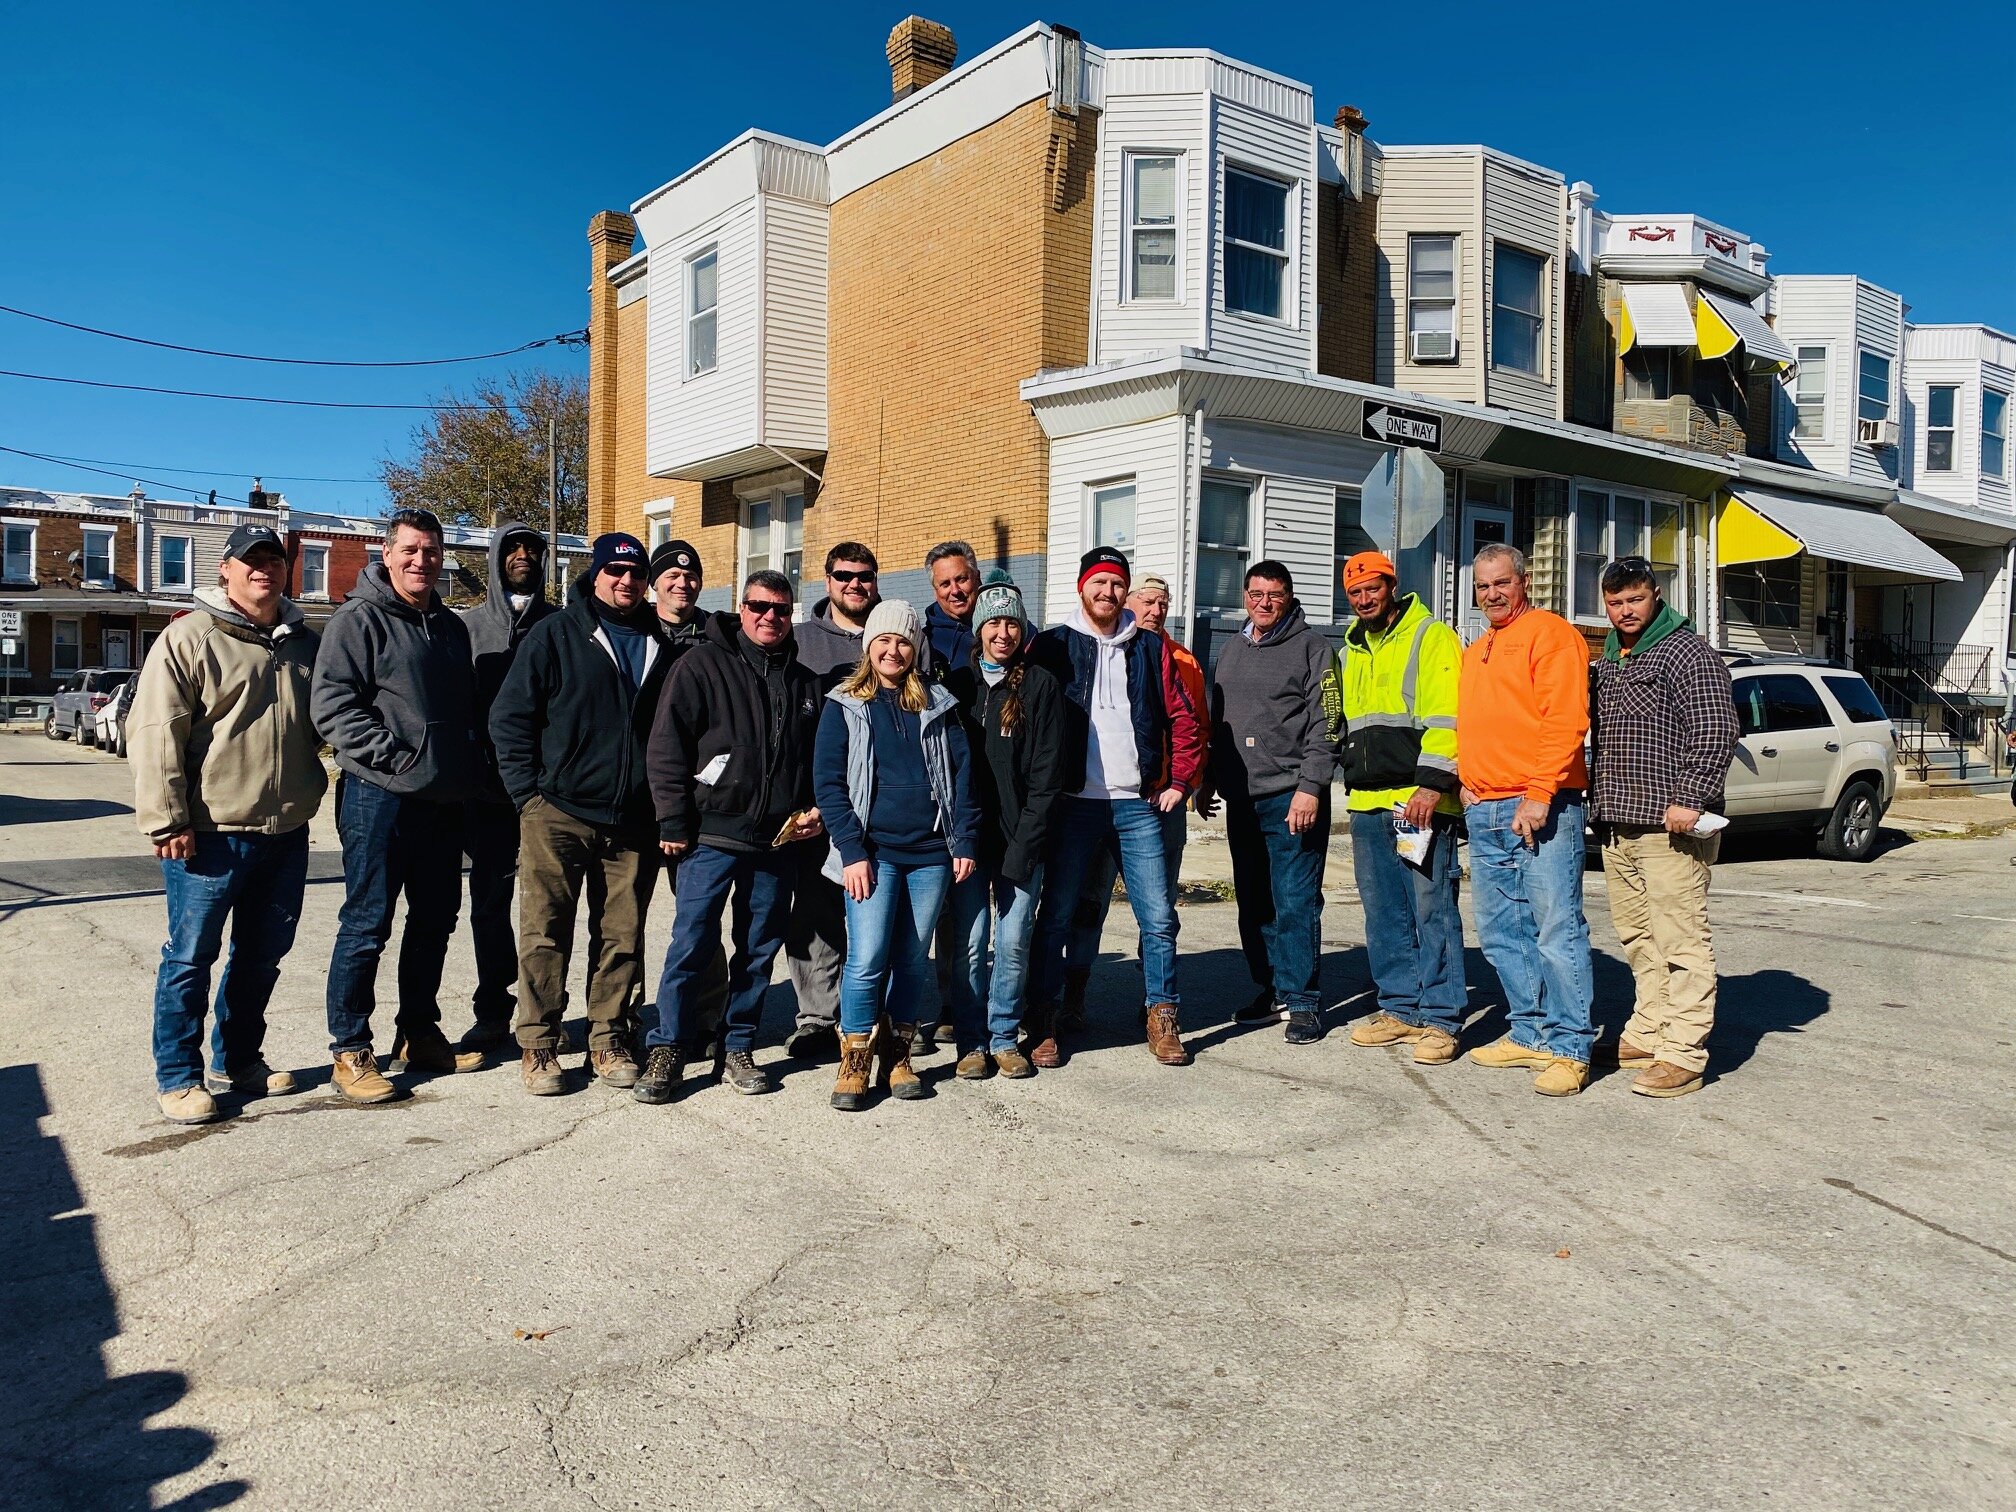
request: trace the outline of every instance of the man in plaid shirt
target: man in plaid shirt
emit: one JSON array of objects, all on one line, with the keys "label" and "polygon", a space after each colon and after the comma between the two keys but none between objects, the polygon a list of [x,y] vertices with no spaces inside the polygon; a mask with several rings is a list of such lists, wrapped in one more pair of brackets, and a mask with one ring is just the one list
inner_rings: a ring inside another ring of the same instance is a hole
[{"label": "man in plaid shirt", "polygon": [[1716,971],[1705,904],[1720,835],[1695,833],[1703,815],[1720,812],[1727,773],[1739,736],[1729,674],[1721,658],[1662,597],[1649,561],[1628,556],[1606,566],[1600,585],[1612,630],[1592,674],[1592,814],[1602,846],[1612,919],[1636,983],[1634,1011],[1620,1038],[1619,1065],[1639,1071],[1631,1090],[1654,1098],[1679,1096],[1701,1087],[1715,1007]]}]

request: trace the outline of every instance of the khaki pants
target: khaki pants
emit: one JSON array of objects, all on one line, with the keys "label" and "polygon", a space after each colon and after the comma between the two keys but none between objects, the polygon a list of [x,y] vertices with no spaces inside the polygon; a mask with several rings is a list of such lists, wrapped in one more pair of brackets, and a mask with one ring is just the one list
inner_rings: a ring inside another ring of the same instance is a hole
[{"label": "khaki pants", "polygon": [[626,1011],[641,981],[644,924],[660,855],[654,826],[614,827],[595,825],[571,816],[538,796],[522,811],[519,874],[519,1002],[513,1031],[521,1048],[560,1050],[565,1043],[561,1030],[577,909],[586,885],[592,960],[588,988],[589,1049],[597,1050],[624,1045]]},{"label": "khaki pants", "polygon": [[1704,839],[1657,830],[1607,829],[1602,852],[1613,923],[1636,983],[1636,1007],[1623,1032],[1634,1044],[1653,1052],[1656,1059],[1696,1073],[1707,1067],[1706,1041],[1714,1023],[1717,978],[1706,909],[1711,869],[1719,849],[1719,836]]}]

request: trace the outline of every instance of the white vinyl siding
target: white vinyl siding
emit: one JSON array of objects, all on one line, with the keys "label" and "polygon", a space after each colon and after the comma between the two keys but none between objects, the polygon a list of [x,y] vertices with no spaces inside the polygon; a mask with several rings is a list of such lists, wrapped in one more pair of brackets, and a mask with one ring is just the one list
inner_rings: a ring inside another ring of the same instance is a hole
[{"label": "white vinyl siding", "polygon": [[[653,257],[647,272],[651,285],[647,316],[647,469],[656,476],[678,476],[692,461],[731,455],[755,446],[758,440],[758,267],[755,206],[748,202],[699,232],[691,248],[672,247]],[[714,257],[713,368],[697,374],[689,371],[688,303],[692,254],[709,250]]]},{"label": "white vinyl siding", "polygon": [[[1879,449],[1858,440],[1860,417],[1876,418],[1878,391],[1882,396],[1882,418],[1897,417],[1897,371],[1902,355],[1903,305],[1896,295],[1848,275],[1785,275],[1777,279],[1775,330],[1797,352],[1812,345],[1832,348],[1824,384],[1827,430],[1822,438],[1779,432],[1786,459],[1808,463],[1818,469],[1877,484],[1897,481],[1902,448]],[[1871,371],[1869,401],[1862,397],[1864,354],[1888,373]]]},{"label": "white vinyl siding", "polygon": [[[1979,325],[1910,327],[1901,371],[1902,415],[1908,432],[1901,444],[1911,467],[1905,485],[1960,505],[2007,511],[2011,508],[2011,463],[2007,443],[2007,397],[2016,387],[2016,338]],[[1946,443],[1937,434],[1946,428],[1944,401],[1934,398],[1939,389],[1951,389],[1951,467],[1943,470],[1935,465]]]},{"label": "white vinyl siding", "polygon": [[[1095,255],[1096,323],[1091,345],[1094,360],[1113,361],[1141,352],[1205,344],[1203,272],[1210,260],[1203,245],[1210,226],[1208,195],[1211,177],[1207,145],[1208,96],[1202,92],[1202,70],[1195,70],[1198,93],[1168,93],[1168,71],[1123,61],[1109,64],[1106,109],[1100,121]],[[1133,213],[1127,190],[1128,158],[1138,155],[1177,158],[1176,266],[1178,282],[1173,299],[1141,301],[1128,295],[1129,255],[1126,218]]]},{"label": "white vinyl siding", "polygon": [[[1308,369],[1314,366],[1313,212],[1308,192],[1316,170],[1316,141],[1308,94],[1261,87],[1267,81],[1220,67],[1213,72],[1254,100],[1281,96],[1274,105],[1299,112],[1293,119],[1224,95],[1213,99],[1215,242],[1211,263],[1210,350],[1229,357]],[[1268,270],[1280,273],[1279,306],[1241,311],[1240,302],[1264,306],[1266,300],[1252,296],[1265,287]],[[1278,248],[1269,245],[1276,239],[1275,200],[1279,196]]]},{"label": "white vinyl siding", "polygon": [[1076,576],[1079,556],[1097,529],[1091,513],[1095,489],[1130,479],[1133,487],[1134,543],[1131,554],[1136,576],[1155,572],[1170,582],[1176,613],[1185,600],[1184,577],[1189,556],[1180,535],[1186,474],[1185,419],[1177,415],[1144,423],[1054,439],[1050,446],[1049,546],[1042,604],[1030,603],[1030,614],[1039,622],[1064,620],[1077,606]]},{"label": "white vinyl siding", "polygon": [[762,417],[765,443],[789,450],[817,453],[826,450],[828,433],[827,320],[828,256],[827,211],[824,206],[773,196],[763,201]]},{"label": "white vinyl siding", "polygon": [[35,553],[37,529],[33,520],[11,520],[4,523],[4,567],[0,567],[0,580],[13,585],[33,585],[36,581]]},{"label": "white vinyl siding", "polygon": [[[1523,413],[1558,419],[1562,414],[1560,387],[1561,270],[1566,238],[1566,191],[1558,178],[1487,153],[1481,163],[1483,241],[1488,242],[1489,256],[1481,257],[1484,305],[1494,321],[1488,350],[1480,349],[1479,360],[1484,379],[1484,401]],[[1495,322],[1501,309],[1515,328],[1509,345],[1503,343]],[[1496,281],[1501,270],[1515,280],[1516,287],[1501,297]],[[1521,276],[1534,270],[1528,259],[1538,259],[1538,288],[1535,292]],[[1530,337],[1533,362],[1530,368],[1500,357],[1524,359]],[[1513,255],[1501,261],[1500,249],[1509,249]]]}]

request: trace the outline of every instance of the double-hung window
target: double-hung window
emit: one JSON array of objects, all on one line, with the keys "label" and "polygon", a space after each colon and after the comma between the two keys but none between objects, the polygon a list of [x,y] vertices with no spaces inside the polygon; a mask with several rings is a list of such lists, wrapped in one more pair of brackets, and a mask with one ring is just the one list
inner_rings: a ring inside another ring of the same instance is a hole
[{"label": "double-hung window", "polygon": [[1180,160],[1175,154],[1132,153],[1127,156],[1127,299],[1138,301],[1175,301],[1178,296],[1178,207]]},{"label": "double-hung window", "polygon": [[1111,546],[1133,560],[1137,542],[1136,531],[1137,486],[1132,478],[1093,486],[1089,491],[1090,546],[1094,548]]},{"label": "double-hung window", "polygon": [[328,568],[329,546],[304,543],[300,549],[300,591],[303,598],[322,599],[328,596]]},{"label": "double-hung window", "polygon": [[189,537],[178,535],[161,535],[158,539],[158,587],[165,591],[188,591],[191,587],[191,541]]},{"label": "double-hung window", "polygon": [[82,532],[82,576],[85,581],[95,583],[110,582],[114,576],[114,552],[115,530],[107,527],[85,527]]},{"label": "double-hung window", "polygon": [[1336,495],[1334,536],[1333,617],[1340,625],[1353,613],[1342,585],[1343,569],[1350,558],[1360,552],[1377,549],[1377,544],[1363,526],[1361,490],[1355,488],[1339,488]]},{"label": "double-hung window", "polygon": [[1956,386],[1936,385],[1928,388],[1926,406],[1926,471],[1931,472],[1950,472],[1955,467],[1955,418],[1958,391]]},{"label": "double-hung window", "polygon": [[686,323],[686,374],[690,377],[713,371],[717,364],[717,323],[719,255],[717,248],[709,248],[688,260],[686,267],[687,318]]},{"label": "double-hung window", "polygon": [[60,618],[53,621],[51,674],[59,676],[74,673],[81,669],[82,621],[74,618]]},{"label": "double-hung window", "polygon": [[1984,476],[2003,478],[2007,477],[2007,455],[2009,394],[1984,387],[1982,398],[1981,472]]},{"label": "double-hung window", "polygon": [[1455,235],[1409,235],[1407,278],[1408,282],[1407,323],[1410,361],[1450,361],[1456,357],[1456,239]]},{"label": "double-hung window", "polygon": [[1722,569],[1724,618],[1731,623],[1763,628],[1795,630],[1799,627],[1802,580],[1801,558],[1797,557],[1727,566]]},{"label": "double-hung window", "polygon": [[1799,439],[1823,440],[1827,434],[1827,410],[1830,349],[1823,345],[1797,347],[1797,369],[1794,385],[1795,422],[1792,435]]},{"label": "double-hung window", "polygon": [[794,489],[747,500],[744,505],[744,521],[742,533],[743,577],[763,569],[781,572],[792,585],[795,597],[802,577],[804,493]]},{"label": "double-hung window", "polygon": [[1605,618],[1601,589],[1602,573],[1607,563],[1626,556],[1646,557],[1663,596],[1681,612],[1687,612],[1683,577],[1682,511],[1679,503],[1581,486],[1577,491],[1574,530],[1575,558],[1572,613],[1575,618],[1594,621]]},{"label": "double-hung window", "polygon": [[1537,375],[1542,374],[1546,304],[1546,261],[1542,256],[1499,242],[1493,250],[1492,338],[1491,349],[1493,367]]},{"label": "double-hung window", "polygon": [[1883,355],[1864,350],[1859,353],[1858,368],[1858,420],[1874,422],[1886,421],[1891,417],[1891,360]]},{"label": "double-hung window", "polygon": [[1623,396],[1626,401],[1661,401],[1671,398],[1675,390],[1675,348],[1635,346],[1623,356],[1624,391]]},{"label": "double-hung window", "polygon": [[0,570],[0,577],[10,584],[32,585],[35,581],[35,553],[36,527],[32,521],[11,521],[4,524],[4,570]]},{"label": "double-hung window", "polygon": [[[1289,249],[1288,236],[1288,184],[1227,166],[1225,172],[1224,303],[1227,310],[1284,320],[1288,318]],[[1243,589],[1234,601],[1243,604]]]},{"label": "double-hung window", "polygon": [[1200,492],[1196,601],[1197,613],[1237,617],[1244,612],[1244,574],[1251,548],[1253,487],[1250,483],[1218,478],[1204,478]]}]

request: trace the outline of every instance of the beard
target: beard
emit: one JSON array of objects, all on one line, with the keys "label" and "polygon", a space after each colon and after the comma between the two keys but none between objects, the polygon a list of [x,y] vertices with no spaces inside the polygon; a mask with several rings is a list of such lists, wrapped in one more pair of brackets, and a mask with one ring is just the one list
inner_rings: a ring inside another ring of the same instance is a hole
[{"label": "beard", "polygon": [[541,589],[543,582],[543,564],[535,564],[516,574],[507,568],[503,573],[506,590],[510,593],[520,595],[536,594]]}]

